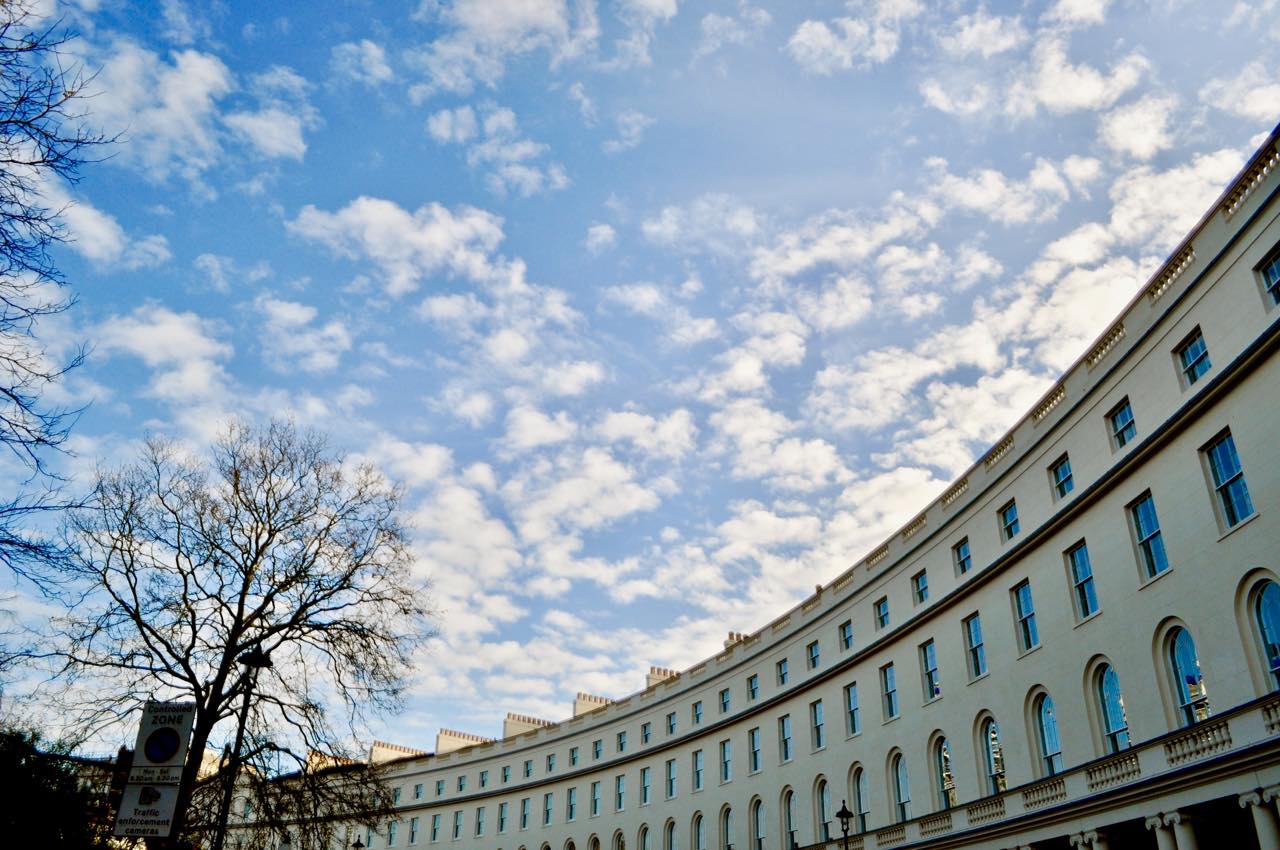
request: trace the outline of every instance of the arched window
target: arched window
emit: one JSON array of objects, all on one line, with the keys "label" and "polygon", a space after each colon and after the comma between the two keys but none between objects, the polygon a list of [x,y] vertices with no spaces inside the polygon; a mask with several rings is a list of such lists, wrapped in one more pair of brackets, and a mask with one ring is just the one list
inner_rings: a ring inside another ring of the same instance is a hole
[{"label": "arched window", "polygon": [[784,822],[783,847],[788,848],[798,845],[797,838],[795,833],[796,827],[795,795],[793,791],[789,790],[785,792],[783,800]]},{"label": "arched window", "polygon": [[720,847],[724,850],[733,850],[733,815],[731,807],[726,806],[723,811],[721,817],[721,838]]},{"label": "arched window", "polygon": [[1053,702],[1050,696],[1046,692],[1038,697],[1035,704],[1035,715],[1040,747],[1042,772],[1047,776],[1052,776],[1062,771],[1063,763],[1060,741]]},{"label": "arched window", "polygon": [[818,783],[815,796],[817,811],[817,837],[819,841],[826,842],[831,840],[831,797],[828,782],[824,779]]},{"label": "arched window", "polygon": [[983,754],[984,764],[984,773],[987,785],[987,793],[992,795],[1002,793],[1006,788],[1005,768],[1002,747],[1000,742],[998,725],[994,718],[989,717],[982,723],[980,735],[981,750]]},{"label": "arched window", "polygon": [[895,813],[897,822],[904,822],[910,818],[910,795],[906,763],[904,757],[899,753],[893,757],[891,771],[894,789]]},{"label": "arched window", "polygon": [[939,808],[943,810],[953,807],[957,802],[957,797],[952,766],[952,753],[946,738],[942,737],[936,742],[934,754],[936,779],[939,797]]},{"label": "arched window", "polygon": [[766,836],[764,810],[762,801],[756,800],[753,804],[751,810],[751,816],[753,839],[753,850],[764,850]]},{"label": "arched window", "polygon": [[864,833],[867,829],[870,797],[867,778],[865,770],[860,768],[855,771],[853,782],[853,790],[854,804],[853,809],[855,829],[856,833]]},{"label": "arched window", "polygon": [[1280,689],[1280,585],[1267,580],[1256,595],[1253,614],[1255,623],[1264,653],[1272,689]]},{"label": "arched window", "polygon": [[641,826],[639,833],[639,837],[638,844],[639,850],[652,850],[650,832],[647,826]]},{"label": "arched window", "polygon": [[665,826],[664,831],[664,835],[663,850],[678,850],[677,841],[676,825],[674,821],[668,821]]},{"label": "arched window", "polygon": [[1129,747],[1130,741],[1124,704],[1118,676],[1110,664],[1102,664],[1096,675],[1096,685],[1100,708],[1104,735],[1108,752],[1115,753]]},{"label": "arched window", "polygon": [[600,850],[600,842],[598,837],[592,836],[589,841],[589,850]]},{"label": "arched window", "polygon": [[693,844],[694,850],[707,850],[706,839],[705,824],[703,816],[699,814],[694,817],[692,833],[693,833]]},{"label": "arched window", "polygon": [[613,850],[625,850],[625,840],[623,832],[619,831],[614,834]]},{"label": "arched window", "polygon": [[1182,722],[1187,725],[1206,719],[1212,715],[1206,689],[1201,672],[1194,640],[1186,629],[1177,627],[1169,635],[1169,653],[1175,693]]}]

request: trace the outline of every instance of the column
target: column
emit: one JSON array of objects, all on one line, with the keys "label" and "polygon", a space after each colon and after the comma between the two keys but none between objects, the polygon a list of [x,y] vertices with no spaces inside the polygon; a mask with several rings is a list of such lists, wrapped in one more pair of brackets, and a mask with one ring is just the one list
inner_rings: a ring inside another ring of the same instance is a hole
[{"label": "column", "polygon": [[1154,832],[1158,850],[1176,850],[1175,840],[1171,828],[1164,824],[1161,813],[1145,818],[1145,828]]},{"label": "column", "polygon": [[1179,811],[1165,813],[1163,820],[1165,824],[1173,827],[1174,834],[1177,850],[1199,850],[1197,841],[1190,817]]},{"label": "column", "polygon": [[1078,833],[1069,837],[1069,843],[1074,848],[1081,848],[1081,850],[1109,850],[1109,845],[1105,836],[1094,829],[1083,833]]},{"label": "column", "polygon": [[1280,847],[1280,824],[1277,819],[1277,814],[1268,801],[1264,803],[1263,796],[1257,791],[1241,794],[1238,800],[1241,807],[1250,809],[1260,847],[1267,848]]}]

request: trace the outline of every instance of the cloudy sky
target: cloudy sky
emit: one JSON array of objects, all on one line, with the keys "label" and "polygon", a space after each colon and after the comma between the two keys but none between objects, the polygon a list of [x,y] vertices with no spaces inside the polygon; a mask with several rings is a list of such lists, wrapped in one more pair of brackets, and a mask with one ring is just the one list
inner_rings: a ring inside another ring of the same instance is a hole
[{"label": "cloudy sky", "polygon": [[913,515],[1026,411],[1128,301],[1280,117],[1280,3],[1165,0],[744,2],[740,0],[449,0],[242,4],[85,0],[55,8],[83,35],[73,48],[98,74],[90,107],[99,125],[123,139],[76,187],[58,187],[75,242],[58,255],[80,303],[42,331],[55,344],[90,343],[93,355],[55,394],[90,407],[75,429],[73,474],[128,457],[147,432],[203,443],[227,417],[288,413],[404,481],[419,573],[433,582],[442,636],[424,656],[407,712],[375,731],[393,741],[430,748],[440,726],[496,736],[506,710],[563,720],[578,689],[617,698],[639,689],[649,664],[682,668],[718,650],[728,630],[753,631],[836,575]]}]

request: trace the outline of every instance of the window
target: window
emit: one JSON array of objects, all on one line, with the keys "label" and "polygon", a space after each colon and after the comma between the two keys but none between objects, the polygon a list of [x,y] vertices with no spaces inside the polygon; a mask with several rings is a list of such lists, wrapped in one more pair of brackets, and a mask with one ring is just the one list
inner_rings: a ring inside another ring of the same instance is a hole
[{"label": "window", "polygon": [[621,731],[616,734],[616,753],[623,753],[626,751],[627,741],[627,731]]},{"label": "window", "polygon": [[456,785],[458,793],[465,792],[467,782],[467,778],[464,774],[457,777]]},{"label": "window", "polygon": [[590,816],[594,817],[599,815],[601,811],[601,783],[597,781],[590,784]]},{"label": "window", "polygon": [[474,829],[474,836],[479,837],[483,836],[485,832],[485,806],[480,806],[476,809]]},{"label": "window", "polygon": [[749,729],[748,735],[749,753],[749,771],[755,773],[761,769],[761,731],[759,727]]},{"label": "window", "polygon": [[640,805],[648,805],[651,801],[651,768],[646,766],[641,768],[640,775]]},{"label": "window", "polygon": [[1055,498],[1060,499],[1065,498],[1074,488],[1072,472],[1068,455],[1064,455],[1051,466],[1049,471]]},{"label": "window", "polygon": [[912,577],[913,598],[916,604],[922,604],[928,600],[929,594],[927,575],[926,571],[923,570]]},{"label": "window", "polygon": [[941,696],[941,685],[936,654],[936,648],[932,639],[919,646],[925,703]]},{"label": "window", "polygon": [[1267,261],[1259,270],[1262,278],[1263,287],[1273,305],[1280,304],[1280,254]]},{"label": "window", "polygon": [[777,685],[784,686],[788,683],[789,677],[789,669],[788,660],[784,658],[776,662]]},{"label": "window", "polygon": [[910,796],[907,769],[904,757],[900,754],[894,754],[891,772],[894,785],[894,793],[895,811],[897,822],[904,822],[910,819]]},{"label": "window", "polygon": [[675,712],[671,712],[666,715],[666,728],[668,736],[676,733],[677,725],[677,717]]},{"label": "window", "polygon": [[825,745],[825,729],[823,707],[821,699],[810,703],[811,736],[813,749],[816,750],[822,749]]},{"label": "window", "polygon": [[796,825],[797,821],[795,807],[795,795],[793,791],[788,790],[784,796],[783,804],[784,816],[785,838],[785,846],[789,848],[797,845],[795,836],[796,832]]},{"label": "window", "polygon": [[1211,363],[1207,350],[1207,346],[1199,327],[1176,350],[1177,357],[1184,386],[1189,386],[1193,384],[1211,368]]},{"label": "window", "polygon": [[442,815],[438,814],[434,814],[431,819],[430,836],[430,842],[436,842],[439,840],[439,836],[442,823]]},{"label": "window", "polygon": [[969,541],[966,537],[952,547],[953,559],[957,574],[962,576],[972,569],[972,561]]},{"label": "window", "polygon": [[579,747],[574,746],[569,749],[569,760],[570,766],[577,766],[579,763]]},{"label": "window", "polygon": [[732,749],[730,740],[724,740],[719,743],[720,767],[720,780],[722,784],[732,780]]},{"label": "window", "polygon": [[555,770],[556,764],[556,756],[554,753],[546,755],[546,772],[551,773]]},{"label": "window", "polygon": [[1129,508],[1132,519],[1141,562],[1147,578],[1152,578],[1164,572],[1169,567],[1153,499],[1149,491]]},{"label": "window", "polygon": [[505,784],[509,783],[511,776],[511,770],[510,766],[503,766],[501,769],[501,782]]},{"label": "window", "polygon": [[721,829],[720,844],[721,850],[732,850],[733,826],[733,816],[732,809],[726,806],[721,817]]},{"label": "window", "polygon": [[508,803],[502,801],[498,806],[497,830],[501,834],[507,832],[508,808]]},{"label": "window", "polygon": [[813,641],[807,645],[806,650],[807,665],[809,670],[817,669],[820,665],[820,646],[818,641]]},{"label": "window", "polygon": [[1102,722],[1102,729],[1107,752],[1116,753],[1131,746],[1124,704],[1118,676],[1109,664],[1103,664],[1096,673],[1096,688]]},{"label": "window", "polygon": [[411,817],[409,823],[409,844],[412,845],[417,843],[420,818],[418,817]]},{"label": "window", "polygon": [[766,835],[766,830],[763,805],[761,801],[757,800],[752,805],[751,810],[752,834],[752,850],[764,850]]},{"label": "window", "polygon": [[1011,500],[998,511],[1001,535],[1003,540],[1008,541],[1017,535],[1020,529],[1016,504],[1017,501]]},{"label": "window", "polygon": [[937,784],[939,809],[944,810],[954,807],[957,802],[957,793],[954,779],[952,753],[946,738],[940,738],[935,746],[934,753],[935,780]]},{"label": "window", "polygon": [[1136,426],[1132,409],[1129,399],[1125,397],[1107,416],[1114,448],[1121,448],[1133,440],[1136,435]]},{"label": "window", "polygon": [[641,740],[642,744],[646,744],[650,743],[652,736],[652,725],[649,721],[641,724]]},{"label": "window", "polygon": [[551,824],[553,815],[553,811],[554,797],[553,793],[544,793],[544,800],[542,825],[547,826]]},{"label": "window", "polygon": [[854,827],[856,833],[863,833],[867,831],[870,800],[869,788],[865,770],[858,768],[855,772],[853,780],[854,812]]},{"label": "window", "polygon": [[694,850],[707,850],[706,842],[705,825],[704,818],[700,815],[696,815],[693,822],[693,828]]},{"label": "window", "polygon": [[664,829],[664,841],[663,850],[677,850],[676,826],[674,822],[669,820]]},{"label": "window", "polygon": [[1006,790],[1005,768],[1002,748],[999,737],[999,726],[993,718],[988,718],[982,723],[980,744],[982,750],[988,794],[992,795],[1001,793]]},{"label": "window", "polygon": [[1026,652],[1038,646],[1038,632],[1036,627],[1034,605],[1029,580],[1025,580],[1014,588],[1012,592],[1017,623],[1018,642],[1021,651]]},{"label": "window", "polygon": [[1087,545],[1082,541],[1066,553],[1073,593],[1074,602],[1078,619],[1082,620],[1094,614],[1099,608]]},{"label": "window", "polygon": [[1273,690],[1280,689],[1280,587],[1274,582],[1266,581],[1257,593],[1253,607],[1254,620]]},{"label": "window", "polygon": [[897,717],[899,712],[894,666],[891,662],[880,669],[880,675],[882,687],[884,719],[888,720]]},{"label": "window", "polygon": [[971,678],[976,678],[986,673],[985,651],[979,614],[974,614],[963,621],[963,626],[968,659],[969,673]]},{"label": "window", "polygon": [[824,780],[820,780],[816,795],[818,823],[818,840],[824,842],[831,841],[831,798],[829,784]]},{"label": "window", "polygon": [[747,696],[749,701],[753,701],[759,696],[759,678],[758,674],[752,674],[747,679]]},{"label": "window", "polygon": [[665,795],[668,800],[677,797],[677,764],[676,760],[672,759],[666,761],[666,778]]},{"label": "window", "polygon": [[592,742],[592,754],[593,760],[598,760],[602,757],[603,751],[603,743],[602,739],[597,739]]},{"label": "window", "polygon": [[1169,655],[1180,719],[1184,725],[1190,725],[1206,719],[1212,715],[1194,641],[1187,630],[1179,627],[1172,630],[1169,639]]},{"label": "window", "polygon": [[481,770],[479,773],[479,784],[480,788],[484,788],[488,787],[489,781],[489,770]]},{"label": "window", "polygon": [[857,687],[856,681],[844,687],[844,699],[846,710],[846,730],[848,735],[855,735],[860,733],[860,722]]},{"label": "window", "polygon": [[526,779],[532,777],[533,773],[533,760],[525,760],[523,764],[523,775]]},{"label": "window", "polygon": [[1034,707],[1043,775],[1052,776],[1061,772],[1063,768],[1063,760],[1053,701],[1048,694],[1041,694],[1034,703]]},{"label": "window", "polygon": [[793,755],[792,750],[792,737],[790,715],[783,715],[778,722],[779,731],[780,761],[787,762],[791,760]]},{"label": "window", "polygon": [[389,848],[394,847],[395,843],[398,824],[398,821],[388,821],[386,828],[387,839],[386,846]]},{"label": "window", "polygon": [[851,621],[846,620],[838,627],[839,643],[842,650],[848,650],[852,648],[854,640],[853,635],[853,629]]},{"label": "window", "polygon": [[698,725],[702,722],[703,716],[703,703],[699,700],[692,703],[691,713],[693,725]]},{"label": "window", "polygon": [[520,813],[519,828],[522,830],[528,829],[531,810],[531,798],[522,798],[520,802]]},{"label": "window", "polygon": [[1210,469],[1222,521],[1227,528],[1233,527],[1254,514],[1254,508],[1247,488],[1239,458],[1231,435],[1228,431],[1203,450]]},{"label": "window", "polygon": [[397,786],[398,787],[393,788],[393,804],[398,805],[401,801],[401,788]]},{"label": "window", "polygon": [[423,784],[420,783],[413,786],[413,798],[416,800],[421,800],[423,797],[423,792],[424,788]]},{"label": "window", "polygon": [[651,840],[649,830],[647,826],[642,826],[639,835],[638,850],[652,850],[651,845]]},{"label": "window", "polygon": [[874,602],[874,619],[877,630],[888,627],[890,620],[889,607],[887,597],[882,597]]},{"label": "window", "polygon": [[702,790],[704,786],[704,756],[702,750],[697,750],[692,753],[692,774],[693,790],[698,791]]},{"label": "window", "polygon": [[728,688],[720,690],[719,697],[720,713],[724,714],[729,712],[731,707],[731,692]]},{"label": "window", "polygon": [[436,781],[435,786],[435,796],[438,797],[442,796],[445,792],[445,780],[441,779]]},{"label": "window", "polygon": [[623,811],[625,807],[625,775],[619,775],[615,777],[615,811]]}]

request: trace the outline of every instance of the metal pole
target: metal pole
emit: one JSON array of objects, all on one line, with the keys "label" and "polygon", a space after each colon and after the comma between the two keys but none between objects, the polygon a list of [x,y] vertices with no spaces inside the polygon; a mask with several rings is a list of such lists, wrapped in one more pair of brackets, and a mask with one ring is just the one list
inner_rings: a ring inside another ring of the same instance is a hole
[{"label": "metal pole", "polygon": [[228,775],[225,784],[218,821],[218,827],[213,836],[212,850],[223,850],[224,843],[234,791],[235,779],[239,769],[240,754],[248,715],[251,704],[251,696],[258,672],[261,668],[272,666],[269,655],[256,647],[238,658],[239,663],[245,665],[248,671],[245,688],[244,700],[238,721],[234,744],[231,754]]}]

